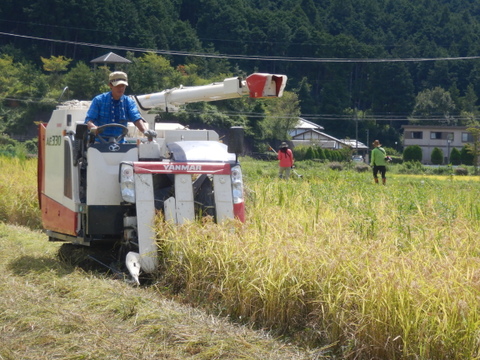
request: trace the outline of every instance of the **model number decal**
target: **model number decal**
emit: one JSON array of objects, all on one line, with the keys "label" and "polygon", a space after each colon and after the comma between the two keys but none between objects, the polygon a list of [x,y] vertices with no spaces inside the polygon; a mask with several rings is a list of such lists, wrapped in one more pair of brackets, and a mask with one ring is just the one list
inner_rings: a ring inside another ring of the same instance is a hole
[{"label": "model number decal", "polygon": [[46,143],[47,146],[59,146],[61,145],[62,137],[59,135],[55,135],[48,137]]}]

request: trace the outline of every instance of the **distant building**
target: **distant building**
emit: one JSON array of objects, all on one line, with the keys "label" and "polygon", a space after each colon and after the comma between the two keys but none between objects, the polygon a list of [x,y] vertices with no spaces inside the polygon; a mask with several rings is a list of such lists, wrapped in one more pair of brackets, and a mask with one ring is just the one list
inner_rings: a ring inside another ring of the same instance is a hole
[{"label": "distant building", "polygon": [[291,137],[291,142],[294,146],[303,145],[310,146],[315,145],[325,149],[339,149],[347,147],[354,150],[358,150],[358,154],[366,154],[368,151],[368,147],[364,144],[354,139],[338,139],[323,132],[324,128],[319,125],[299,117],[298,125],[288,133]]},{"label": "distant building", "polygon": [[131,61],[127,59],[112,52],[108,52],[110,53],[105,54],[90,61],[95,66],[99,65],[98,64],[106,66],[109,64],[113,64],[115,69],[118,69],[118,66],[131,63]]},{"label": "distant building", "polygon": [[467,127],[461,126],[450,126],[432,125],[428,126],[412,125],[403,125],[404,135],[403,144],[404,148],[408,146],[417,145],[422,149],[422,164],[431,164],[431,155],[434,148],[436,147],[442,150],[444,155],[444,163],[447,163],[450,154],[453,148],[460,150],[468,143],[473,142],[472,135],[466,131]]}]

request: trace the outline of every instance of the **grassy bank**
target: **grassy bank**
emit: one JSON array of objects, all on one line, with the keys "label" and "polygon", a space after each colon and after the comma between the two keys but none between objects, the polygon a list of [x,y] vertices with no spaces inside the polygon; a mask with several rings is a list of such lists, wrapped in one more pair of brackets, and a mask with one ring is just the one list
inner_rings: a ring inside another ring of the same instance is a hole
[{"label": "grassy bank", "polygon": [[[247,222],[243,225],[234,222],[222,225],[207,222],[176,227],[157,226],[157,235],[162,258],[162,267],[156,288],[143,289],[138,293],[128,293],[139,301],[162,289],[187,302],[227,318],[287,336],[296,343],[311,346],[317,356],[344,359],[470,359],[479,357],[480,248],[477,244],[480,224],[479,180],[475,177],[433,176],[414,177],[389,171],[387,187],[372,184],[371,174],[349,170],[335,171],[322,164],[299,163],[297,169],[302,178],[294,176],[287,182],[276,178],[276,162],[261,162],[244,159],[245,184],[247,189]],[[4,205],[2,199],[0,214],[12,215],[16,208]],[[81,283],[91,281],[91,276],[81,274],[74,280]],[[52,264],[47,262],[43,273],[51,273]],[[32,200],[27,195],[24,200],[29,204]],[[31,209],[30,204],[19,209]],[[27,218],[37,216],[33,211]]]}]

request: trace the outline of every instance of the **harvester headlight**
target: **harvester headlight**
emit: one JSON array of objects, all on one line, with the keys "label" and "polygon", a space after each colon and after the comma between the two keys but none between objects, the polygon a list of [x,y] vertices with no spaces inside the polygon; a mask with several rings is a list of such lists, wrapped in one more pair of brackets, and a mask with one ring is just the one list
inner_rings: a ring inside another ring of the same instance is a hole
[{"label": "harvester headlight", "polygon": [[120,180],[121,194],[124,201],[131,203],[135,203],[135,187],[134,174],[134,170],[132,165],[127,163],[122,163],[120,169]]},{"label": "harvester headlight", "polygon": [[232,166],[231,173],[232,187],[233,201],[234,204],[242,203],[244,201],[243,188],[243,181],[241,167],[237,165],[233,167]]}]

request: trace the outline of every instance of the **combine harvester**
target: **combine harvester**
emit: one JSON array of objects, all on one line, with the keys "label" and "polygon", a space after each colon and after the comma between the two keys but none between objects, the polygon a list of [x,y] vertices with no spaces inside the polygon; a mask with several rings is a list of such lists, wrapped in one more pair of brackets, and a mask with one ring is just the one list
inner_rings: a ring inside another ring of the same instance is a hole
[{"label": "combine harvester", "polygon": [[[100,134],[108,126],[123,127],[123,136],[95,143],[84,122],[90,101],[68,101],[56,107],[48,123],[39,124],[38,194],[43,226],[51,241],[66,241],[74,244],[87,246],[105,242],[118,245],[131,275],[139,285],[139,272],[152,273],[156,271],[158,263],[157,248],[153,226],[156,211],[163,211],[166,220],[179,224],[207,215],[213,217],[218,222],[235,218],[245,221],[242,171],[237,157],[243,150],[243,129],[239,127],[232,128],[228,137],[228,146],[219,141],[219,135],[211,130],[192,130],[186,129],[162,130],[161,124],[155,124],[155,114],[147,114],[151,110],[174,113],[184,104],[205,101],[214,101],[249,96],[253,98],[281,97],[285,88],[287,76],[256,73],[245,78],[228,78],[221,82],[201,86],[176,88],[156,93],[134,97],[150,129],[157,129],[157,138],[136,137],[134,125],[127,127],[117,124],[106,125],[97,128]],[[125,143],[118,143],[124,137]]]}]

